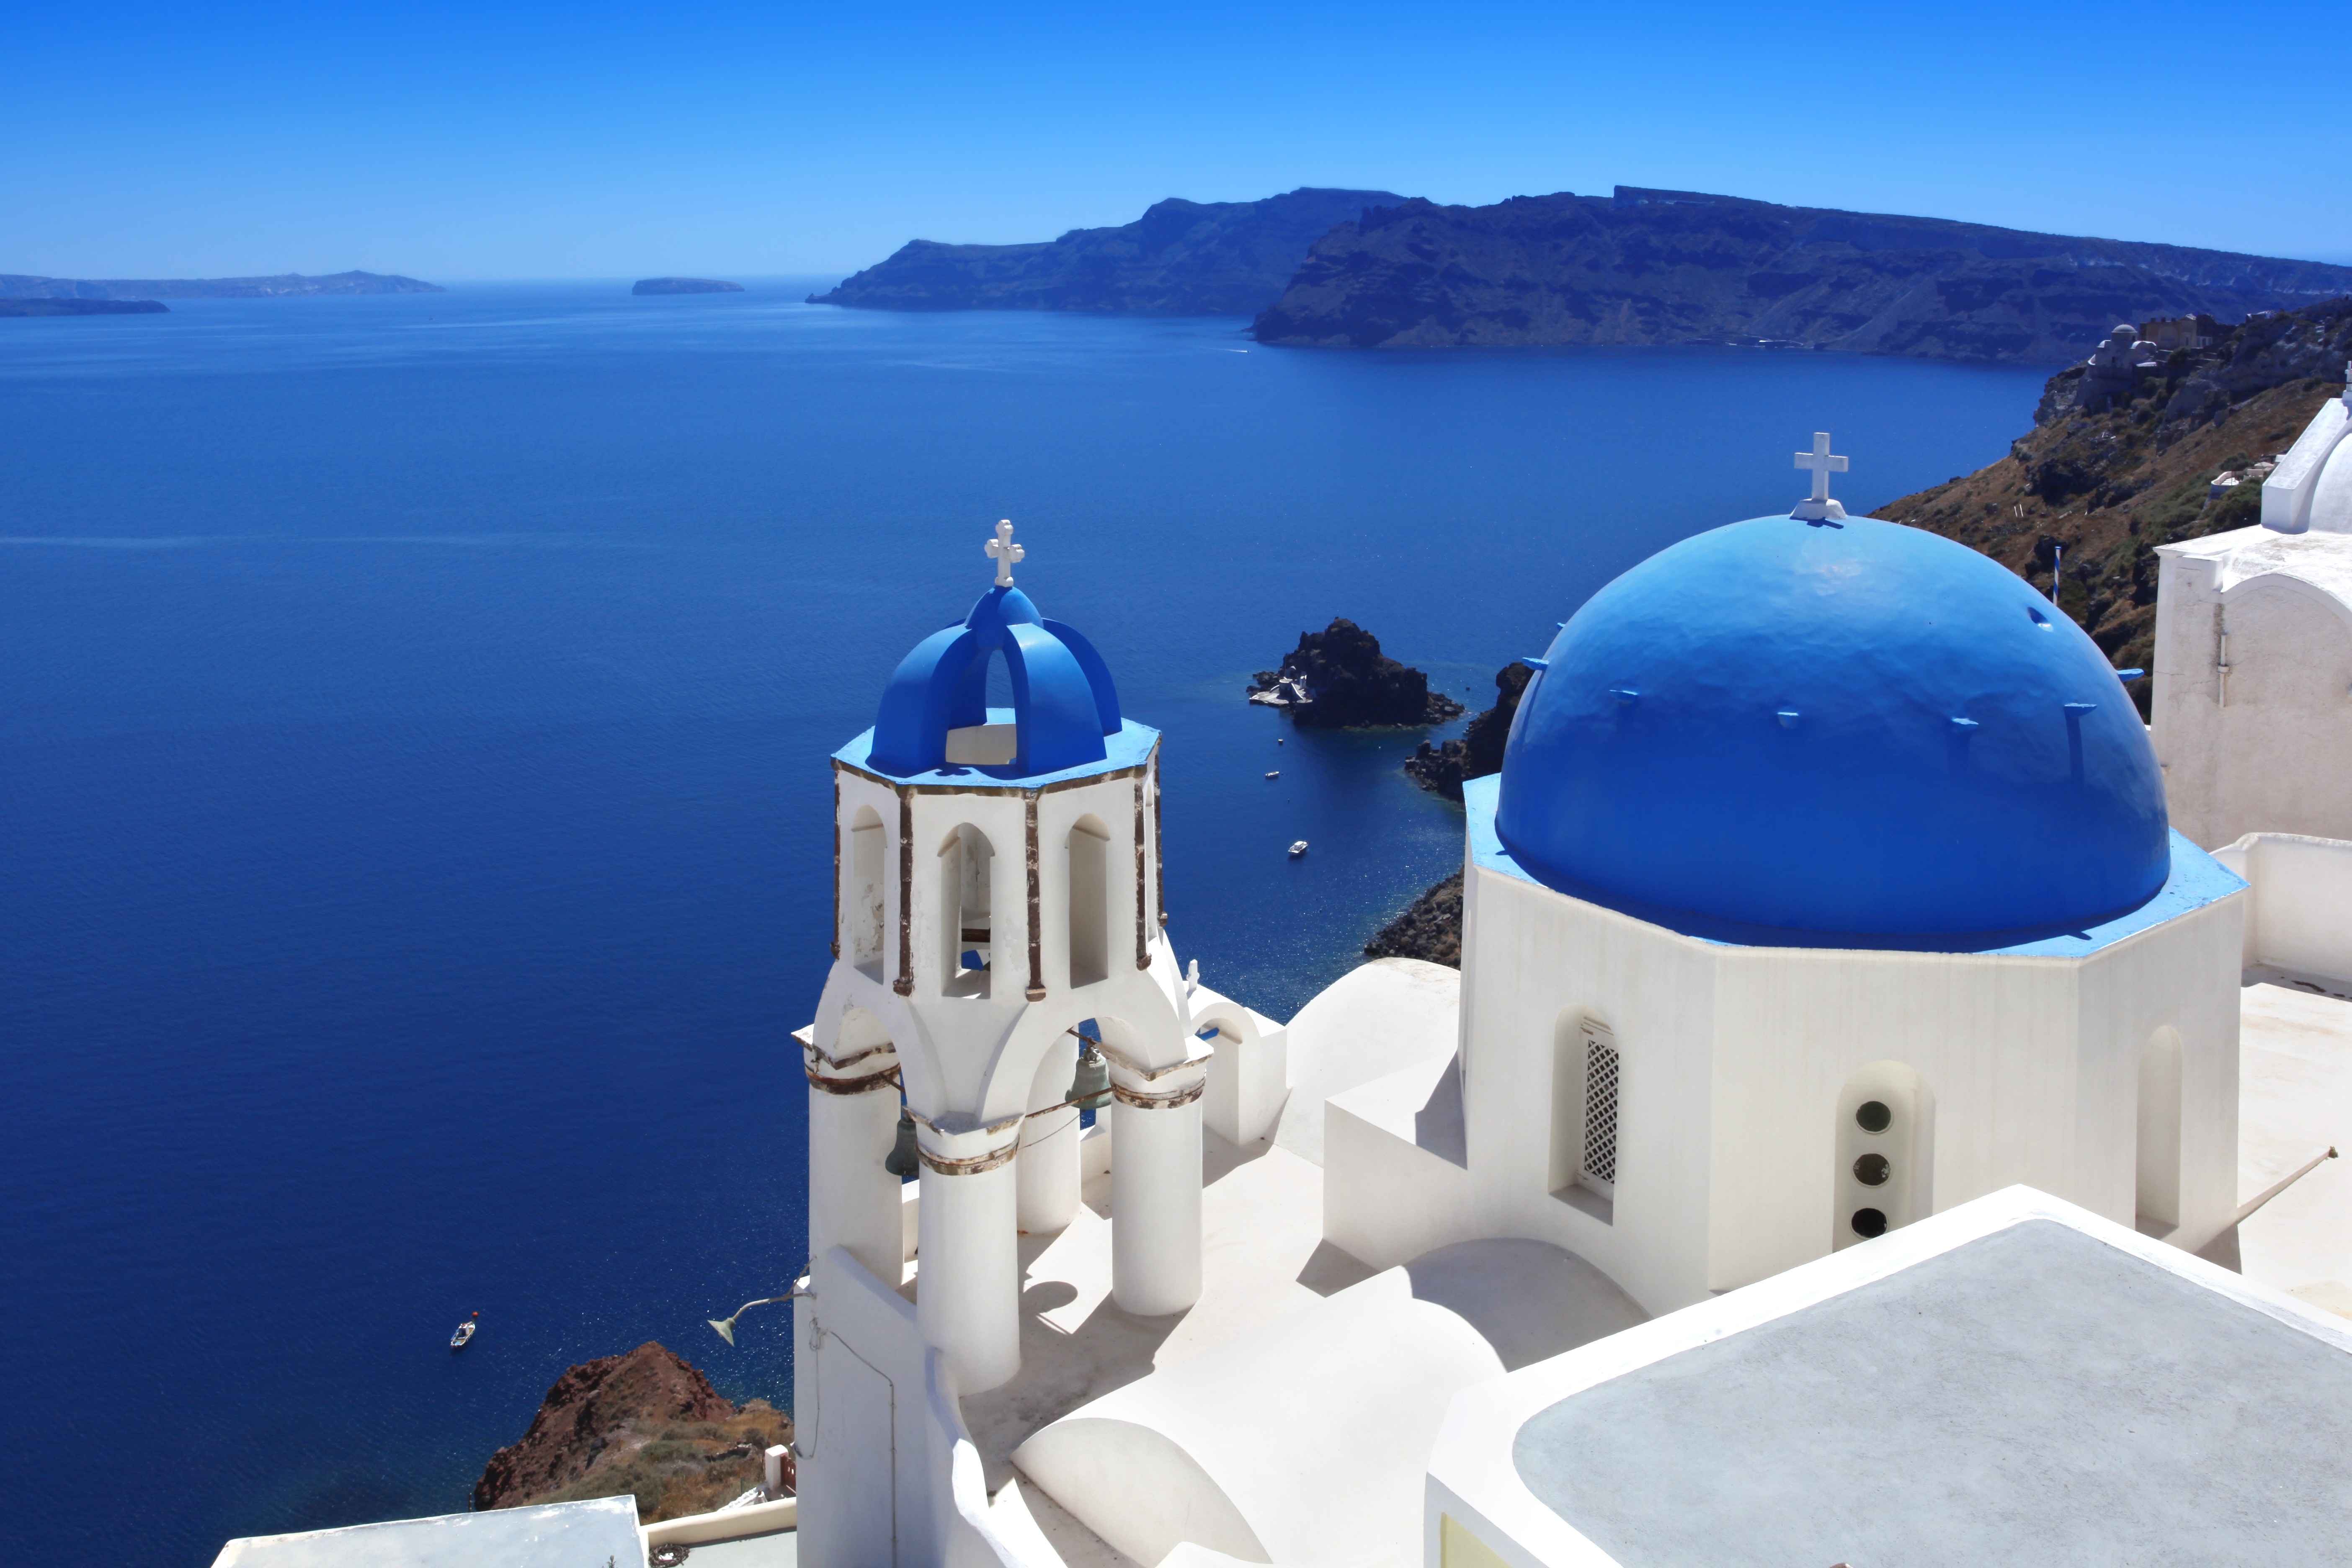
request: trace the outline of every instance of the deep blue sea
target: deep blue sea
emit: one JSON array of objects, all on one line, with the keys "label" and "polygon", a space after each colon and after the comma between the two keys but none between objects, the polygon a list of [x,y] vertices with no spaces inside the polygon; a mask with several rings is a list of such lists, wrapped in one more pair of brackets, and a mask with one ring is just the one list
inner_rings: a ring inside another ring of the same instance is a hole
[{"label": "deep blue sea", "polygon": [[[1460,812],[1402,777],[1410,734],[1294,735],[1242,691],[1307,628],[1346,614],[1475,708],[1603,581],[1679,536],[1796,500],[1791,453],[1825,427],[1853,465],[1839,493],[1864,508],[1988,462],[2027,426],[2045,370],[1713,350],[1336,353],[1260,349],[1235,321],[856,312],[796,303],[816,280],[768,279],[745,294],[636,300],[618,282],[458,287],[443,295],[173,303],[169,315],[0,321],[0,1471],[14,1481],[18,1554],[199,1568],[226,1537],[453,1510],[567,1364],[660,1339],[730,1393],[790,1402],[787,1315],[754,1310],[730,1352],[702,1322],[785,1280],[803,1260],[803,1081],[788,1031],[808,1019],[827,966],[829,752],[864,728],[894,661],[984,591],[992,523],[1015,521],[1024,591],[1098,644],[1132,716],[1164,729],[1170,935],[1212,984],[1282,1017],[1349,965],[1376,926],[1460,861]],[[443,1341],[474,1310],[484,1326],[461,1356]]]}]

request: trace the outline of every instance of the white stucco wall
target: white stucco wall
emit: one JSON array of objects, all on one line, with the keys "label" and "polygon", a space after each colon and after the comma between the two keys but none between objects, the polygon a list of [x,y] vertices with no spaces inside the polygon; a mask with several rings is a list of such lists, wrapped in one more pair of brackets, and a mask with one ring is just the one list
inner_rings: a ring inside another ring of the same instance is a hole
[{"label": "white stucco wall", "polygon": [[2248,968],[2261,965],[2303,974],[2352,983],[2352,842],[2283,833],[2249,834],[2216,852],[2215,858],[2251,884],[2244,933],[2243,963]]},{"label": "white stucco wall", "polygon": [[[2015,1184],[2027,1182],[2127,1225],[2135,1219],[2141,1055],[2158,1028],[2175,1029],[2182,1044],[2179,1236],[2194,1247],[2221,1227],[2233,1202],[2237,991],[2243,894],[2231,895],[2074,959],[1711,945],[1475,865],[1467,881],[1465,1084],[1469,1198],[1462,1234],[1530,1236],[1588,1258],[1654,1313],[1682,1306],[1825,1255],[1840,1240],[1841,1092],[1864,1069],[1891,1061],[1916,1075],[1929,1108],[1920,1176],[1927,1213]],[[1612,1203],[1570,1202],[1551,1191],[1556,1032],[1581,1014],[1607,1024],[1621,1051],[1618,1173]],[[1444,1202],[1443,1175],[1433,1168],[1430,1195],[1381,1216],[1420,1152],[1391,1149],[1360,1198],[1327,1192],[1327,1212],[1360,1232],[1397,1231],[1396,1247],[1428,1245],[1410,1217]],[[1331,1185],[1356,1179],[1332,1163]]]},{"label": "white stucco wall", "polygon": [[2209,850],[2258,830],[2352,839],[2352,535],[2329,532],[2289,536],[2253,527],[2162,548],[2153,673],[2152,734],[2164,773],[2172,825]]},{"label": "white stucco wall", "polygon": [[1458,1041],[1462,976],[1451,968],[1412,959],[1382,958],[1360,966],[1314,997],[1287,1025],[1286,1058],[1290,1089],[1275,1134],[1276,1143],[1318,1164],[1323,1161],[1324,1102],[1336,1094],[1419,1062],[1440,1061],[1454,1054]]}]

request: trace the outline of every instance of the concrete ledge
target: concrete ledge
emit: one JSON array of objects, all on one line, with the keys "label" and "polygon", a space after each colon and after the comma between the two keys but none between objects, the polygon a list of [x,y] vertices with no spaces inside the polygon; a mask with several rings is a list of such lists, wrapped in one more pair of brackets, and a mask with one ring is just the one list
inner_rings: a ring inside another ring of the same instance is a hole
[{"label": "concrete ledge", "polygon": [[696,1545],[797,1528],[798,1498],[785,1499],[677,1518],[643,1526],[642,1531],[647,1549],[665,1544]]}]

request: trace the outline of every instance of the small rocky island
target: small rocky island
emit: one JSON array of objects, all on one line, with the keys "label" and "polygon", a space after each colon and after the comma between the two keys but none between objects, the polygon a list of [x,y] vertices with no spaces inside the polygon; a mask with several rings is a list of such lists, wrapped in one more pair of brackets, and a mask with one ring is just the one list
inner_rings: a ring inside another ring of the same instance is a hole
[{"label": "small rocky island", "polygon": [[1323,632],[1302,631],[1297,646],[1276,670],[1259,671],[1247,690],[1251,702],[1278,708],[1302,727],[1345,728],[1428,725],[1445,721],[1465,711],[1460,703],[1429,689],[1427,675],[1382,654],[1376,637],[1347,619],[1335,617]]},{"label": "small rocky island", "polygon": [[638,296],[735,292],[745,291],[742,285],[730,281],[691,278],[667,277],[637,280],[631,292]]},{"label": "small rocky island", "polygon": [[[1433,746],[1425,740],[1402,767],[1423,788],[1461,801],[1465,781],[1499,773],[1511,722],[1535,671],[1525,662],[1514,661],[1496,673],[1497,701],[1471,721],[1462,738]],[[1368,957],[1402,956],[1459,968],[1463,920],[1464,873],[1458,871],[1428,889],[1375,935],[1363,950]]]},{"label": "small rocky island", "polygon": [[1493,706],[1472,720],[1460,738],[1435,746],[1424,740],[1402,767],[1421,786],[1457,801],[1463,800],[1463,782],[1499,772],[1509,731],[1520,700],[1534,673],[1527,663],[1515,661],[1496,673],[1497,700]]},{"label": "small rocky island", "polygon": [[572,1366],[551,1388],[523,1438],[494,1454],[473,1491],[472,1507],[478,1510],[632,1494],[643,1522],[719,1510],[763,1482],[765,1448],[792,1442],[793,1420],[756,1397],[739,1408],[718,1393],[701,1373],[659,1343],[648,1342],[634,1351]]},{"label": "small rocky island", "polygon": [[0,298],[0,317],[56,317],[168,312],[168,308],[159,300],[64,298]]}]

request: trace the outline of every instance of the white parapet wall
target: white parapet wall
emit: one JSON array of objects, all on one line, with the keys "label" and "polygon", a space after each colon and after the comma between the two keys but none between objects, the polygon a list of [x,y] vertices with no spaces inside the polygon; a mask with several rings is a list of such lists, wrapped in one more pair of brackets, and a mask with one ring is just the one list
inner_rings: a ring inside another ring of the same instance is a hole
[{"label": "white parapet wall", "polygon": [[2215,853],[2215,858],[2252,885],[2244,930],[2244,963],[2247,968],[2267,967],[2296,973],[2352,982],[2352,842],[2290,834],[2251,832]]}]

